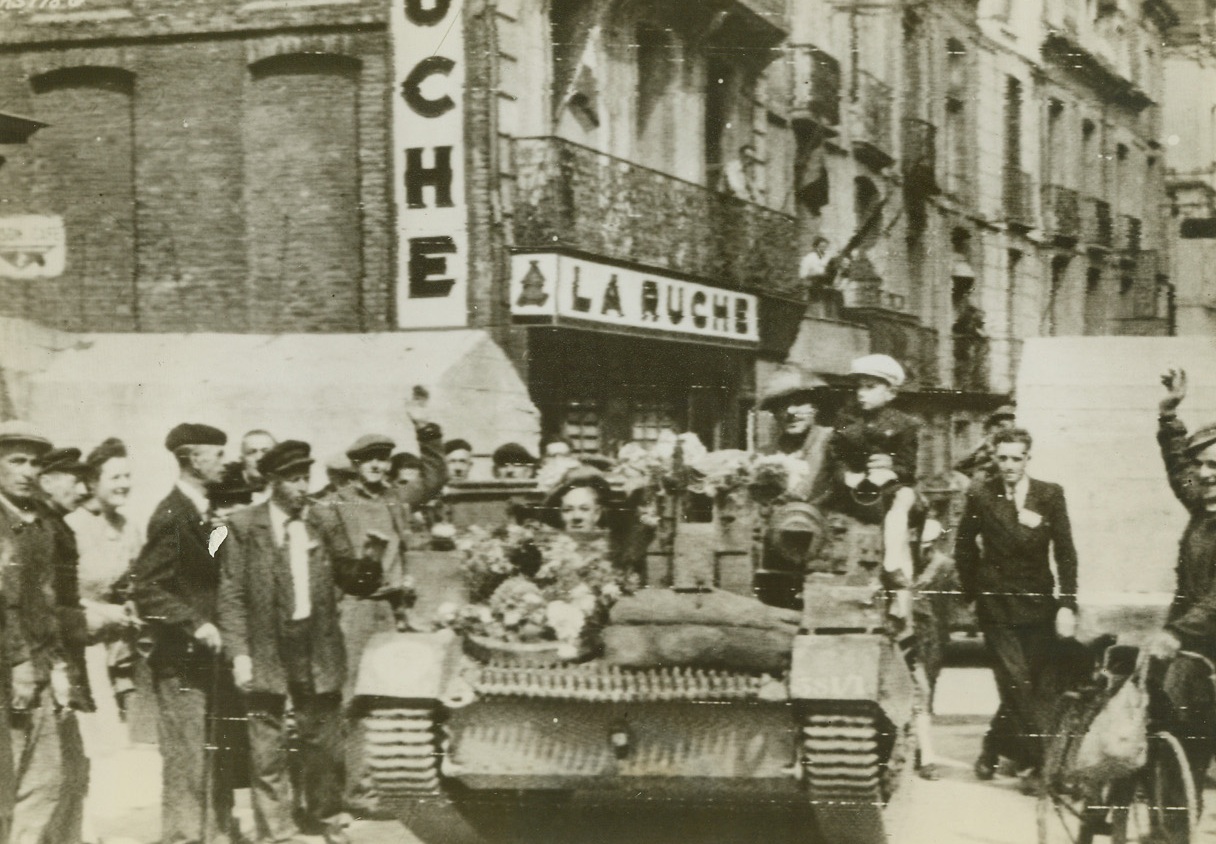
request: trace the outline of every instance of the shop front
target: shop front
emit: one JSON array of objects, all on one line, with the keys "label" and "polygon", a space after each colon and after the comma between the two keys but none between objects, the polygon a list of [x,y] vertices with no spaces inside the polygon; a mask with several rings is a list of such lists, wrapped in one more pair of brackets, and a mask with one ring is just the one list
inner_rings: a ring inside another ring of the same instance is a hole
[{"label": "shop front", "polygon": [[748,414],[754,402],[754,372],[759,339],[759,299],[755,295],[716,287],[691,279],[570,252],[516,252],[512,257],[511,303],[513,322],[527,332],[527,385],[533,402],[540,411],[544,437],[564,436],[579,453],[613,454],[626,442],[654,443],[663,431],[693,431],[710,448],[742,447],[745,443]]}]

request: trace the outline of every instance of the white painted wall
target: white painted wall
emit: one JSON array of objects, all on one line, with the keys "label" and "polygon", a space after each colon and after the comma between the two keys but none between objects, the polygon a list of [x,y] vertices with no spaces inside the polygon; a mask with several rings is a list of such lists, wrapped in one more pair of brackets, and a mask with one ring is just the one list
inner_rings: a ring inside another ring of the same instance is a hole
[{"label": "white painted wall", "polygon": [[1026,341],[1017,388],[1019,422],[1035,436],[1030,474],[1064,485],[1079,554],[1079,598],[1088,629],[1118,630],[1143,623],[1135,608],[1156,608],[1147,616],[1160,616],[1173,594],[1177,545],[1188,516],[1170,492],[1155,439],[1158,401],[1165,393],[1158,376],[1172,364],[1187,369],[1191,391],[1179,414],[1192,430],[1216,419],[1216,342],[1206,338],[1037,338]]}]

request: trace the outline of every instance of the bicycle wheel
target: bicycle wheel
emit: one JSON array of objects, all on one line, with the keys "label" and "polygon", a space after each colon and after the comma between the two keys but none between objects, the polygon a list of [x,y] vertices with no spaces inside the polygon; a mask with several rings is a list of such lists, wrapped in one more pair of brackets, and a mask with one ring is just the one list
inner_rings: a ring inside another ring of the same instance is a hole
[{"label": "bicycle wheel", "polygon": [[1163,732],[1150,735],[1148,763],[1133,779],[1126,799],[1112,810],[1112,844],[1191,844],[1198,820],[1198,804],[1194,780],[1180,743],[1171,733]]},{"label": "bicycle wheel", "polygon": [[1060,701],[1044,751],[1040,788],[1036,810],[1036,819],[1039,844],[1090,844],[1097,833],[1105,830],[1106,807],[1098,807],[1102,789],[1077,780],[1069,775],[1071,760],[1092,716],[1093,699],[1076,692],[1069,692]]}]

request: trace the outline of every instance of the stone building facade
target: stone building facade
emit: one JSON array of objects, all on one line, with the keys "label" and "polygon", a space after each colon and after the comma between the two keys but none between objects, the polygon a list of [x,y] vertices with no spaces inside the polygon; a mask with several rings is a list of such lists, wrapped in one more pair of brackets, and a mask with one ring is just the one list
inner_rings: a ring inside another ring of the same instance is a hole
[{"label": "stone building facade", "polygon": [[[0,28],[0,107],[51,124],[0,166],[0,217],[62,218],[67,254],[62,273],[0,278],[0,313],[72,332],[334,333],[467,328],[486,332],[514,360],[549,433],[593,452],[669,428],[691,429],[719,447],[744,443],[754,401],[777,366],[801,366],[831,380],[867,350],[894,354],[912,373],[908,404],[928,419],[923,474],[941,478],[978,435],[978,421],[1014,389],[1020,340],[1042,334],[1162,333],[1170,330],[1161,121],[1163,38],[1177,20],[1167,0],[937,0],[931,3],[842,3],[825,0],[399,0],[93,0],[57,10],[10,12]],[[822,237],[836,262],[826,284],[800,275],[800,262]]]},{"label": "stone building facade", "polygon": [[1210,0],[1177,0],[1180,24],[1169,31],[1165,52],[1164,69],[1168,96],[1164,105],[1163,121],[1170,213],[1165,219],[1169,228],[1170,254],[1175,286],[1174,303],[1178,334],[1211,336],[1216,329],[1216,121],[1212,93],[1216,87],[1216,4]]}]

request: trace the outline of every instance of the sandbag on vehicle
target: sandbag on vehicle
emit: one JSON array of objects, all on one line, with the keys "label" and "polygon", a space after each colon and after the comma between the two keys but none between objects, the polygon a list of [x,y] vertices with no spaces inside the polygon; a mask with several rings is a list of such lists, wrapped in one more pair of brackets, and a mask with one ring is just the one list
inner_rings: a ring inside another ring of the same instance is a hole
[{"label": "sandbag on vehicle", "polygon": [[605,660],[611,664],[632,668],[645,668],[676,665],[770,672],[779,672],[788,667],[789,657],[800,619],[799,613],[767,606],[754,599],[722,591],[680,593],[669,590],[648,589],[619,600],[611,611],[609,623],[603,634]]}]

